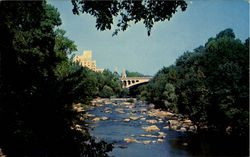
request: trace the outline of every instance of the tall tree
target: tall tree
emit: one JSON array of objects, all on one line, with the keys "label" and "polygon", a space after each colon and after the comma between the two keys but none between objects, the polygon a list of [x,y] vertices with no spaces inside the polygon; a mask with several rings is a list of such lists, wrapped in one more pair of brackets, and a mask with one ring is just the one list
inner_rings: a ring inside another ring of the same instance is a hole
[{"label": "tall tree", "polygon": [[1,63],[0,70],[0,122],[1,126],[0,135],[0,146],[5,154],[12,156],[78,156],[83,155],[88,156],[107,155],[104,153],[112,148],[104,142],[96,143],[88,133],[77,130],[74,126],[80,122],[80,116],[72,107],[73,102],[80,102],[89,99],[88,95],[81,95],[89,81],[83,68],[74,70],[72,63],[67,59],[67,54],[77,49],[72,41],[64,37],[64,32],[60,30],[55,31],[55,27],[61,25],[61,20],[56,9],[42,1],[36,2],[10,2],[0,1],[0,17],[1,21],[0,26],[1,37],[0,50]]}]

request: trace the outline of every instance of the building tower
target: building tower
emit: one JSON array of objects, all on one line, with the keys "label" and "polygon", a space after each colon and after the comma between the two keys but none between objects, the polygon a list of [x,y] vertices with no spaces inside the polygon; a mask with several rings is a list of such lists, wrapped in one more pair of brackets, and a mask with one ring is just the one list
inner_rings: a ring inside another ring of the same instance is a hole
[{"label": "building tower", "polygon": [[122,74],[122,78],[126,78],[127,77],[126,74],[126,70],[123,70]]},{"label": "building tower", "polygon": [[94,60],[92,60],[92,51],[90,50],[86,50],[88,51],[83,51],[83,55],[81,56],[75,56],[74,61],[80,63],[78,64],[84,67],[86,67],[96,72],[103,72],[104,69],[96,69],[96,61]]}]

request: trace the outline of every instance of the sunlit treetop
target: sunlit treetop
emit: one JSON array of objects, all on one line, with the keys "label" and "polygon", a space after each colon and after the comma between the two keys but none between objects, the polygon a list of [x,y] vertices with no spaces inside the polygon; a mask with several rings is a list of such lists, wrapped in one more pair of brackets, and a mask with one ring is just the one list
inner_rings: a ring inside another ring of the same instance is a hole
[{"label": "sunlit treetop", "polygon": [[78,15],[82,13],[90,14],[96,18],[96,28],[101,31],[106,30],[110,30],[114,22],[114,18],[117,16],[118,20],[115,25],[116,25],[115,32],[114,30],[113,35],[117,35],[120,30],[124,31],[130,26],[129,23],[132,22],[137,23],[142,20],[147,30],[148,36],[149,36],[152,28],[155,22],[163,21],[167,20],[169,21],[173,15],[177,12],[179,6],[182,11],[185,11],[187,7],[187,3],[183,0],[160,1],[144,0],[138,0],[134,1],[132,0],[128,1],[122,0],[116,1],[118,0],[108,1],[100,1],[78,0],[72,0],[73,8],[73,13]]}]

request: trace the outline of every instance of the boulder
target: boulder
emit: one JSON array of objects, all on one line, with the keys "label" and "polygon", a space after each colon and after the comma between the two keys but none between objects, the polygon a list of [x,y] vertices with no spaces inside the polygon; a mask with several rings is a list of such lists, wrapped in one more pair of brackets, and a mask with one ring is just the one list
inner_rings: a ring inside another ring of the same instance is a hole
[{"label": "boulder", "polygon": [[169,129],[169,126],[165,126],[165,127],[162,128],[164,129]]},{"label": "boulder", "polygon": [[188,130],[184,127],[182,127],[181,126],[180,131],[185,132]]},{"label": "boulder", "polygon": [[145,121],[151,124],[156,124],[157,122],[157,120],[147,120]]},{"label": "boulder", "polygon": [[178,128],[178,126],[174,125],[175,126],[171,126],[172,131],[173,130],[177,130]]},{"label": "boulder", "polygon": [[166,137],[166,133],[162,132],[158,132],[159,136],[157,137],[161,138],[165,138]]},{"label": "boulder", "polygon": [[135,116],[137,117],[130,117],[131,120],[136,120],[140,118],[141,117]]},{"label": "boulder", "polygon": [[160,143],[163,143],[165,141],[162,139],[158,139],[156,140]]},{"label": "boulder", "polygon": [[186,119],[182,122],[185,123],[192,123],[192,121],[187,119]]},{"label": "boulder", "polygon": [[170,120],[168,121],[171,126],[174,125],[178,125],[179,123],[179,121],[177,120]]},{"label": "boulder", "polygon": [[85,115],[88,117],[95,117],[95,115],[87,113]]},{"label": "boulder", "polygon": [[151,108],[154,108],[155,106],[155,105],[151,103],[152,104],[149,104],[150,109]]},{"label": "boulder", "polygon": [[141,128],[143,129],[147,132],[153,132],[161,130],[155,125],[151,125],[153,126],[143,127]]},{"label": "boulder", "polygon": [[94,122],[99,122],[100,120],[101,119],[97,117],[91,120]]},{"label": "boulder", "polygon": [[140,120],[144,121],[145,120],[147,119],[145,118],[140,118]]},{"label": "boulder", "polygon": [[126,122],[130,122],[130,119],[125,119],[122,121]]},{"label": "boulder", "polygon": [[139,143],[139,141],[132,137],[133,138],[125,138],[124,141],[128,143]]},{"label": "boulder", "polygon": [[104,112],[106,113],[112,113],[112,111],[108,110],[106,111]]},{"label": "boulder", "polygon": [[122,108],[117,108],[114,110],[121,114],[125,113]]},{"label": "boulder", "polygon": [[142,137],[147,137],[156,138],[157,136],[149,134],[145,134],[147,135],[143,134],[139,136]]},{"label": "boulder", "polygon": [[152,141],[149,140],[147,141],[141,141],[146,145],[148,144]]},{"label": "boulder", "polygon": [[145,108],[141,108],[140,111],[143,112],[147,112],[147,109]]},{"label": "boulder", "polygon": [[108,118],[104,116],[99,119],[103,120],[107,120]]}]

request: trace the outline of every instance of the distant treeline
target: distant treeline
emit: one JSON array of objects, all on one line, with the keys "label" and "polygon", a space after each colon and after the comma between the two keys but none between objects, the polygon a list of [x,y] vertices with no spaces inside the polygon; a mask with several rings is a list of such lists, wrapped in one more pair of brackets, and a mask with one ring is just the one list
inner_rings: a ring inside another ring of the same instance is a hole
[{"label": "distant treeline", "polygon": [[127,77],[147,77],[150,75],[145,75],[138,72],[131,72],[127,70],[126,69],[126,73]]},{"label": "distant treeline", "polygon": [[217,34],[215,38],[209,38],[205,45],[197,48],[192,52],[186,52],[176,60],[175,65],[163,68],[157,73],[149,84],[141,86],[137,91],[139,98],[145,100],[155,103],[156,106],[170,110],[174,112],[181,113],[187,116],[199,126],[207,126],[211,129],[219,130],[228,134],[241,135],[248,135],[249,121],[249,37],[243,44],[239,39],[235,39],[235,35],[232,29],[227,29]]}]

